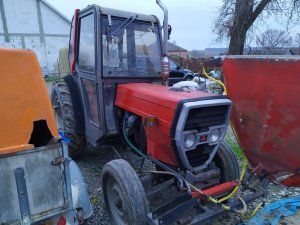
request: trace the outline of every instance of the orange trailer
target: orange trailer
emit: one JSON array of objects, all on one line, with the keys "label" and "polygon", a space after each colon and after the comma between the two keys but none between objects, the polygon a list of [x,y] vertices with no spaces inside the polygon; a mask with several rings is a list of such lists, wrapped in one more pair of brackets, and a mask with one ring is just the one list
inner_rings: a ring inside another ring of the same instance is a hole
[{"label": "orange trailer", "polygon": [[[50,100],[37,58],[34,53],[30,51],[10,49],[0,49],[0,119],[0,218],[0,224],[19,224],[23,225],[38,224],[62,224],[77,224],[92,213],[91,206],[80,171],[76,165],[68,156],[67,144],[60,141]],[[81,212],[75,209],[81,207]]]}]

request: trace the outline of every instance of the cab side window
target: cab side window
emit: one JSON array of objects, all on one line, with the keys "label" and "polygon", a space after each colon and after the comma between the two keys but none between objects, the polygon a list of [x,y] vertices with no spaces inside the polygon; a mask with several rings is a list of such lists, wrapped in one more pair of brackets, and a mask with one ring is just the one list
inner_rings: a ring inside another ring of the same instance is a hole
[{"label": "cab side window", "polygon": [[94,14],[90,14],[80,19],[80,28],[79,47],[78,62],[79,68],[80,70],[90,72],[95,72],[95,41],[94,20]]}]

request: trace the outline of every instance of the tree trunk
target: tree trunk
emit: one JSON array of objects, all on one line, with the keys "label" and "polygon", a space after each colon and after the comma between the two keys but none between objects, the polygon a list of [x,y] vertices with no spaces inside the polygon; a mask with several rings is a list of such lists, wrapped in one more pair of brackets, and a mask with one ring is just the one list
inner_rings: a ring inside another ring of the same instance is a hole
[{"label": "tree trunk", "polygon": [[254,0],[236,0],[235,11],[235,13],[233,23],[230,32],[230,42],[229,47],[228,54],[233,55],[242,55],[244,50],[244,46],[246,39],[246,35],[249,28],[249,20],[253,11],[254,4]]},{"label": "tree trunk", "polygon": [[228,53],[230,55],[241,55],[243,54],[246,37],[247,32],[257,18],[263,10],[271,1],[272,0],[261,0],[258,5],[254,8],[254,0],[236,0],[235,8],[235,12],[232,26],[230,30],[230,41]]},{"label": "tree trunk", "polygon": [[240,28],[238,27],[234,28],[233,26],[232,30],[233,28],[234,35],[231,36],[229,45],[228,54],[229,55],[242,55],[244,50],[244,47],[246,39],[247,29],[245,28]]}]

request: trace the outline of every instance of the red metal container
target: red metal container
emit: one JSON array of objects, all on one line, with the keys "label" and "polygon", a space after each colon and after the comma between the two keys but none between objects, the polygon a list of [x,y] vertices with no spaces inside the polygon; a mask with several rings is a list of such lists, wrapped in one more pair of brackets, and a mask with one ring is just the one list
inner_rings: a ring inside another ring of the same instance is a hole
[{"label": "red metal container", "polygon": [[241,147],[244,151],[254,169],[256,168],[257,173],[266,173],[274,179],[284,175],[293,175],[281,182],[289,186],[300,186],[300,83],[300,57],[261,56],[257,57],[251,56],[230,56],[224,60],[224,74],[228,95],[233,102],[232,120],[233,126],[237,133]]}]

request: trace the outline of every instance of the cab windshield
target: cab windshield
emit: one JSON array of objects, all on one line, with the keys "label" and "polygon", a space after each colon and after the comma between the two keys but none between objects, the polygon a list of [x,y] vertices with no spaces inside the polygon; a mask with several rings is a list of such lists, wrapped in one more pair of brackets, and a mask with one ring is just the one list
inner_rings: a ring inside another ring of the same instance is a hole
[{"label": "cab windshield", "polygon": [[103,59],[102,63],[103,67],[103,76],[108,77],[159,77],[161,72],[160,61],[161,58],[160,41],[158,34],[158,25],[153,23],[141,22],[134,19],[128,20],[116,18],[112,18],[109,25],[107,16],[102,16],[102,43]]}]

